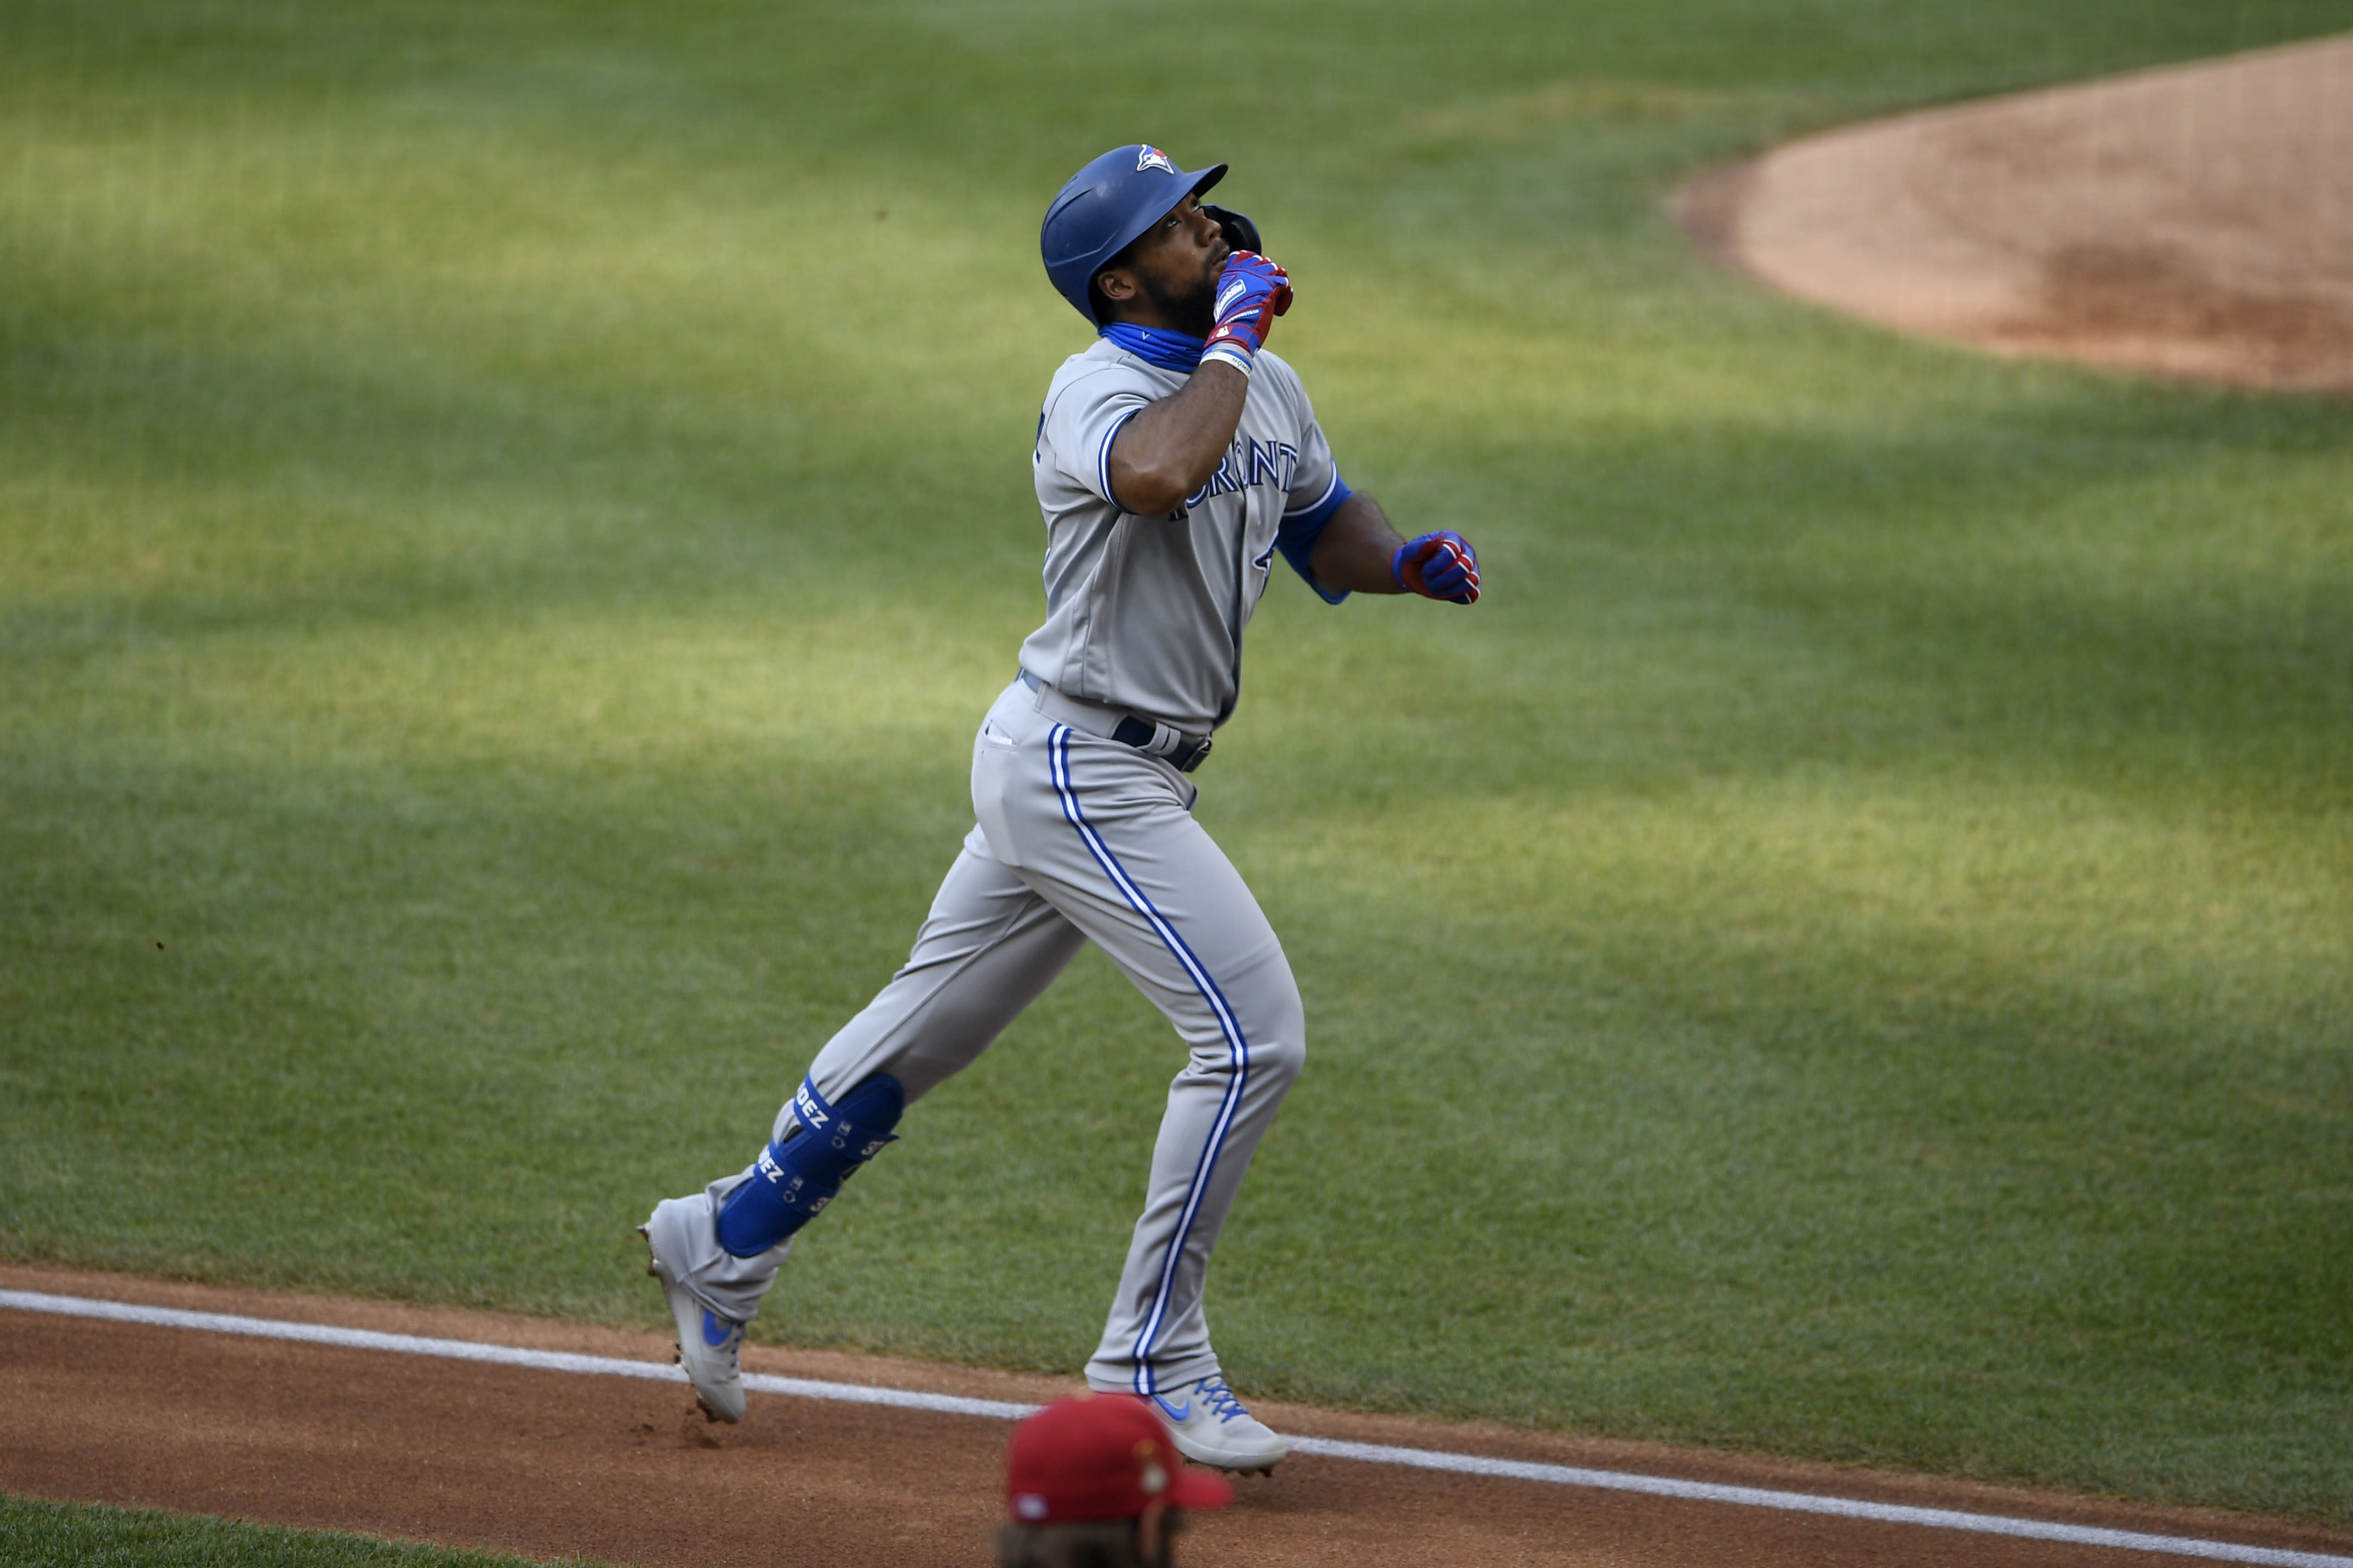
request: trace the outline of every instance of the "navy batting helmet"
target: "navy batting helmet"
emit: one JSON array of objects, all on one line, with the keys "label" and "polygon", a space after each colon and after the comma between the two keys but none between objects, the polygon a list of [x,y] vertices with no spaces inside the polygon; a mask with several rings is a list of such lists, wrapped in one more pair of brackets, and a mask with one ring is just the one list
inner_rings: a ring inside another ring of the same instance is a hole
[{"label": "navy batting helmet", "polygon": [[1163,153],[1150,145],[1133,144],[1102,154],[1072,176],[1051,203],[1041,227],[1041,256],[1053,286],[1090,321],[1100,326],[1089,298],[1090,284],[1098,271],[1188,195],[1206,192],[1222,177],[1229,166],[1220,163],[1200,172],[1183,172]]}]

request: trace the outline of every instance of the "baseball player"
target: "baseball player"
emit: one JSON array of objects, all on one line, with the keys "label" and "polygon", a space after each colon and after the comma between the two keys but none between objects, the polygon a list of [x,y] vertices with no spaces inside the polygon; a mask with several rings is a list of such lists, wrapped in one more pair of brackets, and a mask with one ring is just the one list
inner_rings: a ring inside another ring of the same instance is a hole
[{"label": "baseball player", "polygon": [[1198,770],[1238,700],[1242,637],[1279,554],[1327,603],[1356,593],[1408,594],[1469,605],[1480,593],[1475,552],[1451,531],[1401,540],[1374,501],[1344,483],[1297,374],[1264,345],[1294,295],[1286,271],[1259,252],[1248,220],[1199,203],[1227,165],[1187,173],[1154,146],[1131,144],[1091,161],[1053,198],[1040,233],[1048,278],[1099,334],[1052,377],[1038,425],[1032,474],[1045,524],[1045,620],[1021,647],[1018,670],[978,727],[970,777],[976,823],[946,874],[904,968],[820,1050],[752,1165],[657,1207],[642,1229],[679,1330],[681,1362],[712,1420],[741,1419],[740,1343],[798,1232],[857,1169],[892,1141],[906,1107],[975,1059],[1092,940],[1171,1022],[1189,1052],[1167,1095],[1144,1206],[1087,1383],[1154,1399],[1187,1458],[1233,1471],[1270,1470],[1287,1448],[1224,1384],[1201,1304],[1208,1262],[1251,1157],[1304,1060],[1303,1005],[1280,942],[1240,875],[1192,815]]}]

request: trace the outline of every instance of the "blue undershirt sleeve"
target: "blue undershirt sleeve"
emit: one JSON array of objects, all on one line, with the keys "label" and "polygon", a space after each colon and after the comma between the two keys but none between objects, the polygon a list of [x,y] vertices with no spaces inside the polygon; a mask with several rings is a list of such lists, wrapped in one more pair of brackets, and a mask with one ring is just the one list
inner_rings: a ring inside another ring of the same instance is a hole
[{"label": "blue undershirt sleeve", "polygon": [[1327,604],[1338,605],[1348,596],[1348,590],[1333,590],[1317,578],[1311,566],[1312,553],[1327,523],[1353,493],[1335,469],[1329,488],[1315,501],[1295,511],[1286,512],[1279,526],[1276,544],[1289,565]]}]

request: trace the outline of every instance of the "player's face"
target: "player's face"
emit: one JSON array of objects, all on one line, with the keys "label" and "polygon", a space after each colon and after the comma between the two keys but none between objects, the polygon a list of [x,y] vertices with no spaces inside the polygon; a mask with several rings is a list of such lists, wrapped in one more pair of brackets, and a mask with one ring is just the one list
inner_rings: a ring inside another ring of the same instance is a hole
[{"label": "player's face", "polygon": [[1134,258],[1137,272],[1172,291],[1187,291],[1206,284],[1212,289],[1230,251],[1217,224],[1202,209],[1197,196],[1189,195],[1137,241]]},{"label": "player's face", "polygon": [[[1215,289],[1222,267],[1231,252],[1216,223],[1202,210],[1197,197],[1189,195],[1135,242],[1130,265],[1105,274],[1106,292],[1122,316],[1158,317],[1143,324],[1166,326],[1204,338],[1213,327]],[[1125,299],[1111,280],[1127,273],[1136,298]]]}]

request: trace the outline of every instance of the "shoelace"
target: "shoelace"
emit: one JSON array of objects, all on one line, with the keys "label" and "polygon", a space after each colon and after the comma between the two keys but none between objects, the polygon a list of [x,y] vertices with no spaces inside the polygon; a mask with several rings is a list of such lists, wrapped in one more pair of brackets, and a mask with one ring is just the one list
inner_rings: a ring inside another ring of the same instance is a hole
[{"label": "shoelace", "polygon": [[1211,1378],[1198,1384],[1195,1393],[1219,1418],[1221,1424],[1240,1416],[1247,1416],[1248,1412],[1239,1400],[1222,1382],[1222,1378]]}]

